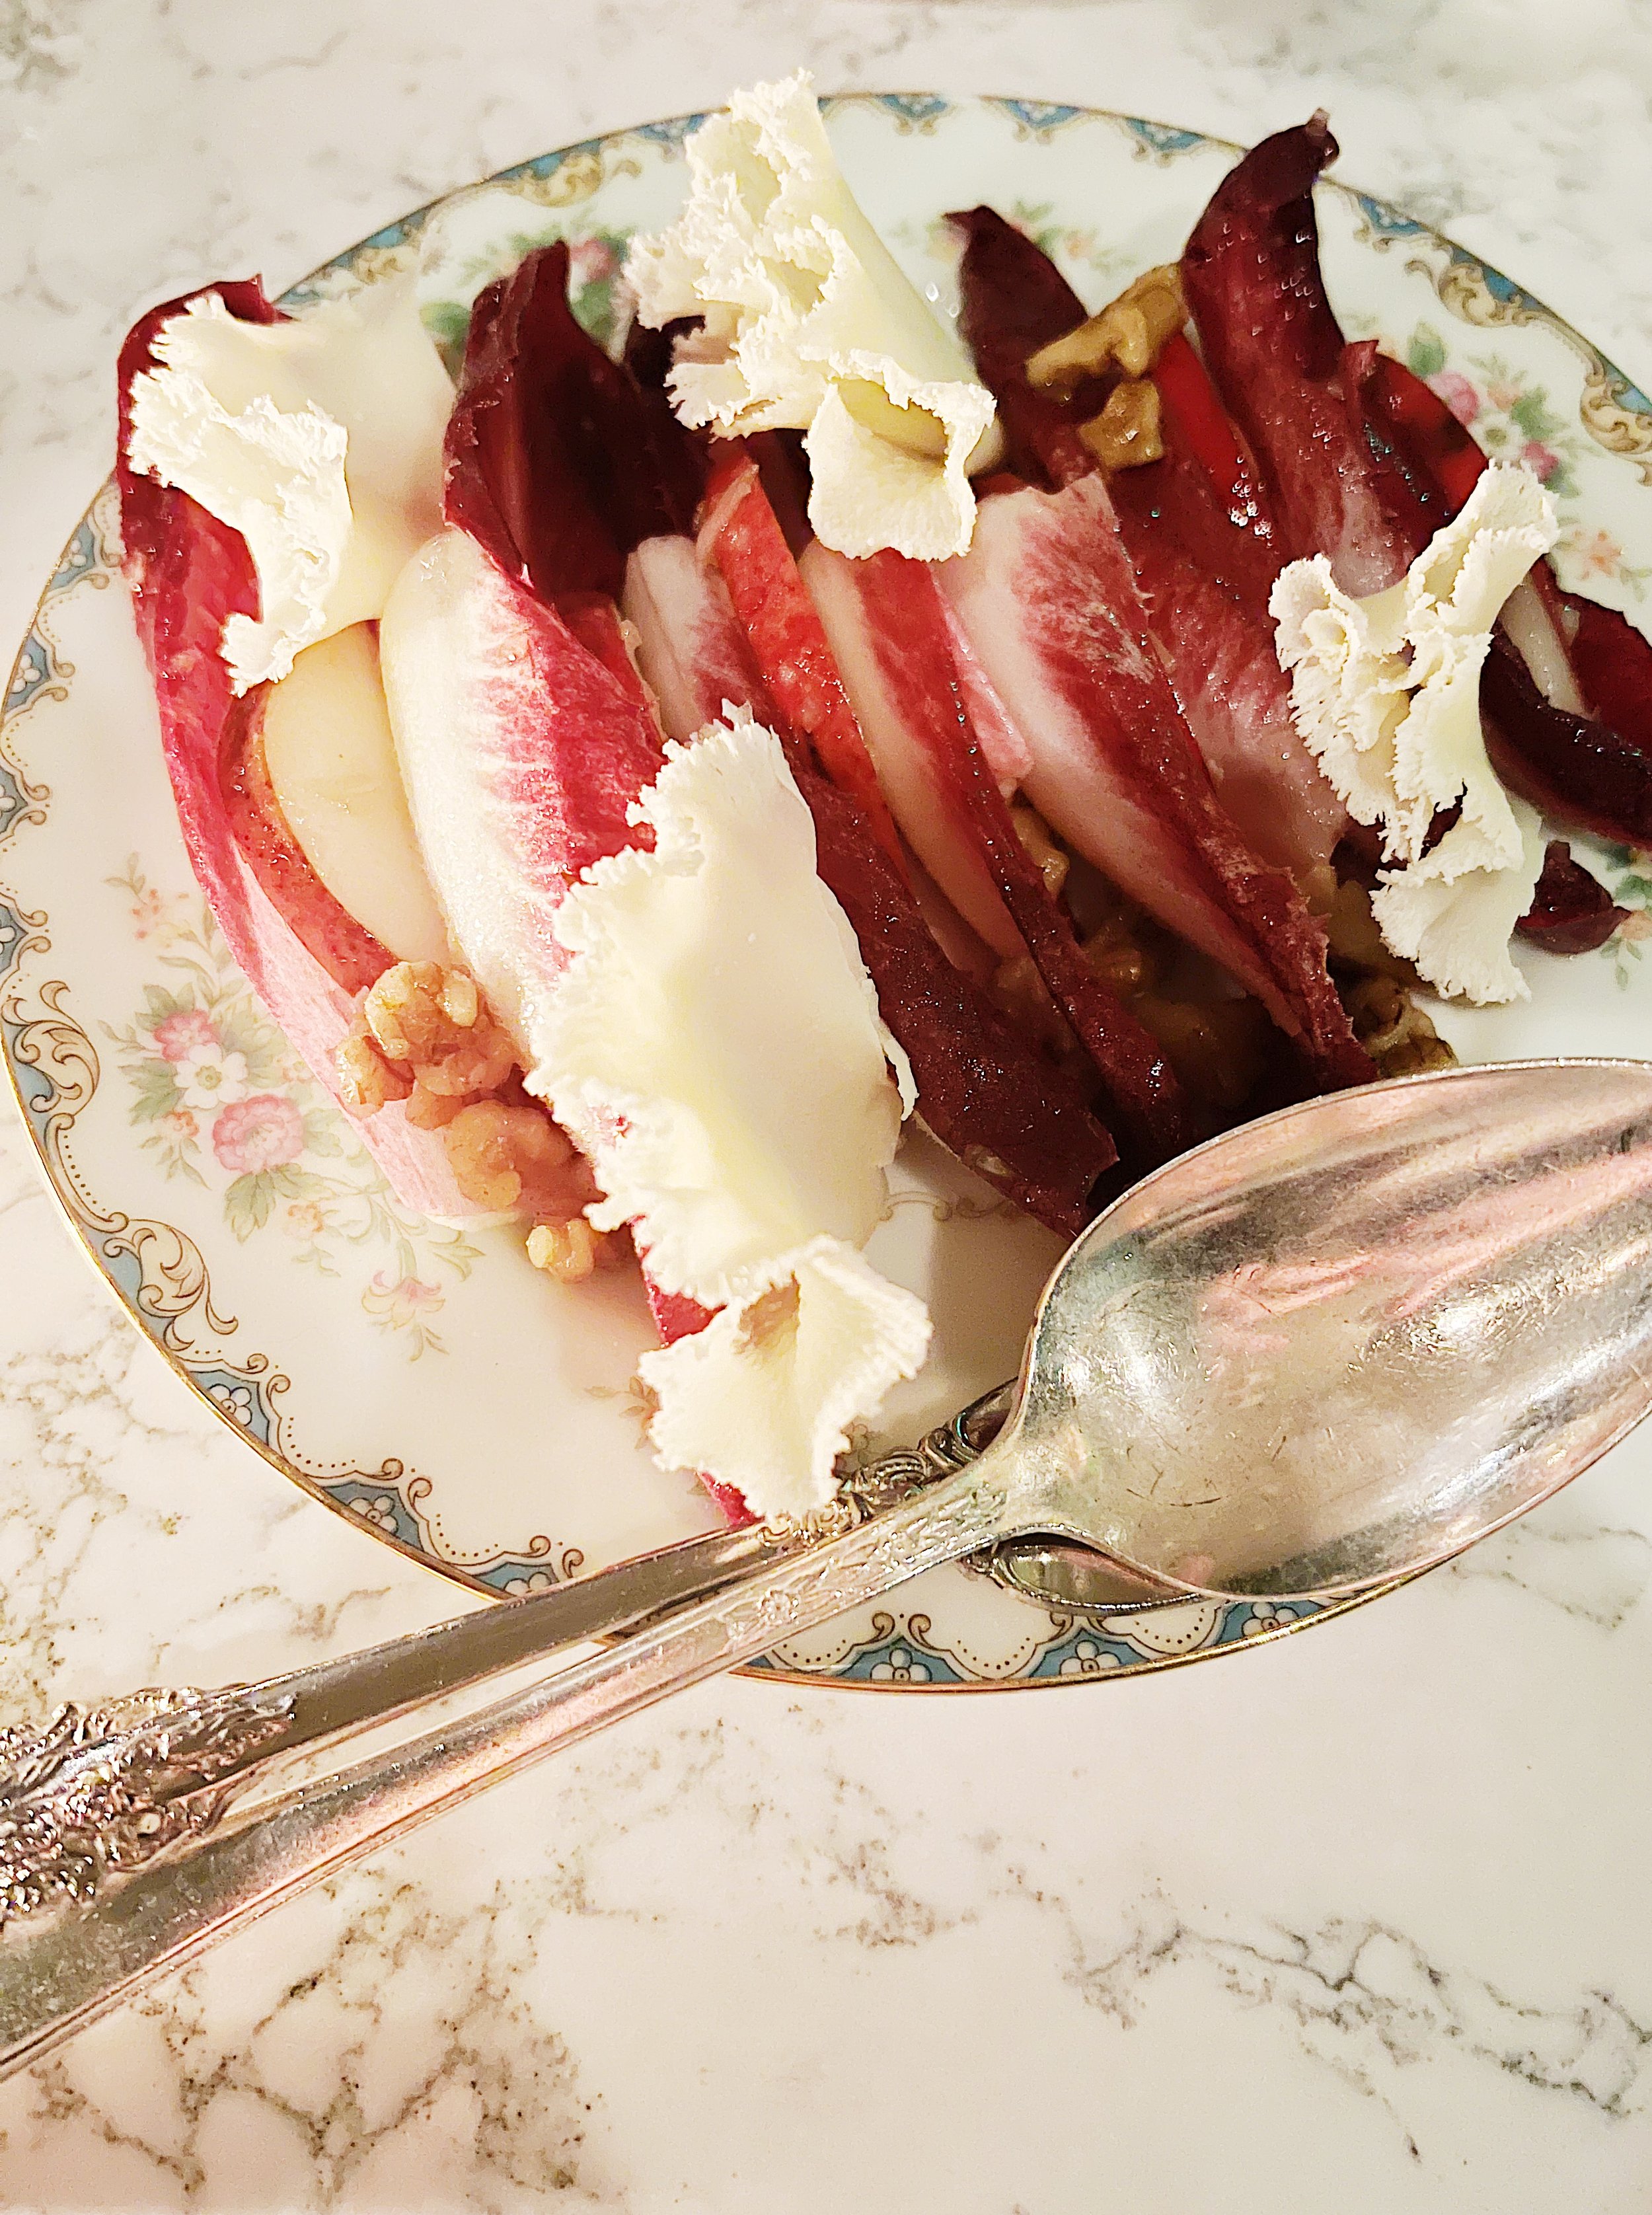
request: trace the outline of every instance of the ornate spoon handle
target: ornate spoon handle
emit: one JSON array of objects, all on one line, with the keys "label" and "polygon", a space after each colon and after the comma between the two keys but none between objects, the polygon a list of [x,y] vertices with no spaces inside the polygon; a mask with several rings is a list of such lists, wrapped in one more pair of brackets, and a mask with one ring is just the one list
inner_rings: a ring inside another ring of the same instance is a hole
[{"label": "ornate spoon handle", "polygon": [[[167,1820],[163,1807],[122,1804],[102,1811],[108,1825],[135,1836],[135,1850],[99,1851],[101,1868],[127,1873],[57,1911],[17,1920],[0,1943],[0,2076],[26,2065],[151,1981],[299,1890],[535,1760],[697,1681],[763,1654],[776,1641],[867,1601],[927,1568],[977,1549],[1001,1534],[1008,1451],[994,1449],[934,1484],[933,1473],[967,1451],[958,1424],[935,1436],[920,1455],[894,1455],[861,1475],[859,1489],[899,1500],[835,1537],[801,1545],[716,1593],[660,1616],[611,1648],[458,1721],[220,1821],[223,1794],[200,1822],[178,1822],[169,1833],[170,1853],[151,1860],[145,1825]],[[37,1838],[37,1848],[74,1842]]]},{"label": "ornate spoon handle", "polygon": [[1013,1393],[1007,1385],[985,1396],[911,1452],[894,1454],[851,1480],[826,1512],[808,1525],[724,1530],[570,1580],[542,1595],[476,1612],[408,1635],[246,1686],[148,1690],[86,1709],[65,1704],[44,1723],[0,1729],[0,1929],[58,1901],[90,1899],[107,1874],[128,1872],[181,1841],[214,1827],[232,1800],[295,1758],[350,1733],[379,1727],[489,1677],[549,1656],[565,1645],[622,1632],[864,1520],[970,1458],[995,1433]]}]

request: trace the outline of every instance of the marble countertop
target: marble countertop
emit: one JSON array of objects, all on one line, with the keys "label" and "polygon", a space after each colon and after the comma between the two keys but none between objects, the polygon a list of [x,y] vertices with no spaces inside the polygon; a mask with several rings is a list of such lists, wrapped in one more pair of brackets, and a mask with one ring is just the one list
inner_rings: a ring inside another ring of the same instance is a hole
[{"label": "marble countertop", "polygon": [[[1345,2215],[1527,2215],[1559,2200],[1584,2215],[1652,2206],[1652,1508],[1597,1476],[1460,1565],[1310,1639],[1085,1695],[927,1700],[713,1684],[504,1789],[286,1910],[0,2091],[0,2200],[13,2209],[599,2209],[830,2215],[858,2203],[977,2215],[1168,2206],[1184,2215],[1304,2200]],[[39,584],[107,460],[112,351],[136,308],[201,279],[261,267],[275,287],[405,208],[515,158],[809,62],[823,86],[1004,91],[1110,105],[1242,138],[1329,106],[1350,178],[1440,224],[1536,290],[1644,382],[1652,369],[1652,270],[1640,236],[1652,181],[1652,12],[1624,0],[1116,0],[1116,4],[895,4],[881,0],[0,0],[0,630],[21,636]],[[194,1405],[94,1281],[7,1115],[0,1140],[0,1717],[143,1683],[256,1675],[437,1618],[451,1591],[291,1490]]]}]

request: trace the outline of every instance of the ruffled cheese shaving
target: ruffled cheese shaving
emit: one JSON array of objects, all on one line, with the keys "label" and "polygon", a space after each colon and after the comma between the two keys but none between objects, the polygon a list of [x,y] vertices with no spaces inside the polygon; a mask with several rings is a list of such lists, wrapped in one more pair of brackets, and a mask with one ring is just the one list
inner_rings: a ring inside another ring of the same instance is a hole
[{"label": "ruffled cheese shaving", "polygon": [[592,868],[555,913],[554,935],[573,959],[535,1030],[544,1059],[528,1080],[586,1149],[607,1199],[588,1211],[599,1229],[631,1224],[656,1284],[720,1311],[706,1331],[644,1359],[642,1373],[660,1402],[651,1434],[662,1458],[735,1486],[758,1513],[801,1512],[827,1500],[851,1420],[873,1414],[888,1388],[921,1366],[930,1329],[923,1304],[871,1271],[858,1251],[881,1217],[911,1075],[878,1019],[875,997],[847,919],[816,874],[813,824],[774,737],[744,712],[685,746],[668,745],[666,768],[631,813],[654,832],[652,851],[633,847]]},{"label": "ruffled cheese shaving", "polygon": [[1372,898],[1373,912],[1384,941],[1444,993],[1461,996],[1477,1004],[1500,1003],[1529,996],[1529,987],[1511,958],[1509,943],[1516,924],[1530,908],[1547,849],[1538,811],[1512,794],[1508,801],[1520,838],[1518,857],[1502,867],[1460,867],[1440,862],[1451,835],[1422,860],[1383,879]]},{"label": "ruffled cheese shaving", "polygon": [[[1528,986],[1508,954],[1508,936],[1528,907],[1544,860],[1538,817],[1501,785],[1486,754],[1479,714],[1480,675],[1502,604],[1559,535],[1553,500],[1523,465],[1491,464],[1456,518],[1440,531],[1397,587],[1360,600],[1341,591],[1323,555],[1291,564],[1276,579],[1270,603],[1280,665],[1291,672],[1294,719],[1305,743],[1356,820],[1381,829],[1387,862],[1372,905],[1385,942],[1440,991],[1487,1003],[1527,997]],[[1436,813],[1458,807],[1458,821],[1424,852]]]},{"label": "ruffled cheese shaving", "polygon": [[685,142],[691,186],[685,212],[666,232],[634,240],[627,266],[642,322],[656,328],[679,316],[703,316],[703,332],[679,346],[671,390],[684,422],[734,435],[784,427],[804,429],[813,480],[809,520],[822,543],[852,557],[892,547],[913,558],[934,561],[967,551],[975,511],[967,471],[991,466],[999,451],[993,402],[961,347],[908,281],[848,190],[826,138],[808,72],[740,92]]},{"label": "ruffled cheese shaving", "polygon": [[453,390],[419,318],[412,281],[396,279],[319,306],[304,317],[259,326],[232,316],[217,293],[202,293],[160,328],[153,347],[158,366],[132,381],[130,466],[182,490],[246,539],[258,579],[261,613],[227,619],[221,649],[237,693],[289,673],[298,652],[353,623],[379,617],[396,577],[416,548],[441,526],[442,441]]}]

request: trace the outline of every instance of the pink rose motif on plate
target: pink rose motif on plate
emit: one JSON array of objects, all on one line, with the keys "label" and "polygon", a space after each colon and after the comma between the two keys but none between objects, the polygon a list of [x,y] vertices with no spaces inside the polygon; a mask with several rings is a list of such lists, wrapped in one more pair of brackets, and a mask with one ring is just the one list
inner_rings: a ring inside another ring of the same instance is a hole
[{"label": "pink rose motif on plate", "polygon": [[210,1020],[201,1009],[188,1009],[169,1015],[155,1026],[152,1034],[157,1051],[166,1060],[180,1065],[204,1051],[217,1051],[218,1042]]},{"label": "pink rose motif on plate", "polygon": [[591,285],[608,281],[617,274],[619,264],[614,248],[608,241],[601,237],[593,237],[573,243],[570,248],[570,279],[574,291]]},{"label": "pink rose motif on plate", "polygon": [[1426,379],[1429,387],[1442,399],[1459,422],[1465,426],[1471,425],[1480,412],[1481,402],[1476,389],[1467,377],[1455,371],[1443,371]]},{"label": "pink rose motif on plate", "polygon": [[1546,482],[1561,466],[1560,457],[1551,449],[1537,440],[1530,440],[1521,450],[1520,459],[1542,482]]},{"label": "pink rose motif on plate", "polygon": [[212,1148],[219,1162],[227,1169],[238,1173],[257,1175],[286,1164],[298,1157],[304,1147],[304,1126],[301,1114],[290,1100],[277,1094],[263,1093],[233,1102],[220,1111],[212,1128]]}]

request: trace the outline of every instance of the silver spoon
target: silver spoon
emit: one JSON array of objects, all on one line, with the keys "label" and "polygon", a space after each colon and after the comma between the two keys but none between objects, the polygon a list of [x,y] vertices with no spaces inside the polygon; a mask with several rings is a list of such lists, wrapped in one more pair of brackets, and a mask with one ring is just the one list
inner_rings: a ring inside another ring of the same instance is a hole
[{"label": "silver spoon", "polygon": [[[525,1658],[527,1610],[489,1646],[476,1617],[431,1635],[439,1664],[415,1695],[408,1641],[243,1690],[181,1694],[159,1718],[73,1719],[0,1739],[0,1906],[13,1917],[0,1944],[0,2073],[24,2065],[211,1942],[354,1858],[550,1752],[962,1554],[1035,1531],[1102,1549],[1160,1592],[1352,1597],[1435,1565],[1546,1498],[1618,1439],[1652,1405],[1652,1065],[1581,1060],[1455,1071],[1312,1101],[1227,1134],[1145,1179],[1078,1239],[1047,1287],[1030,1337],[1018,1402],[994,1441],[971,1461],[956,1425],[866,1472],[838,1536],[784,1533],[753,1568],[745,1545],[666,1577],[679,1592],[725,1576],[737,1580],[650,1617],[611,1648],[393,1750],[220,1819],[230,1792],[291,1743],[299,1692],[316,1702],[309,1739],[368,1725]],[[640,1564],[623,1565],[536,1604],[540,1644],[640,1617]]]}]

